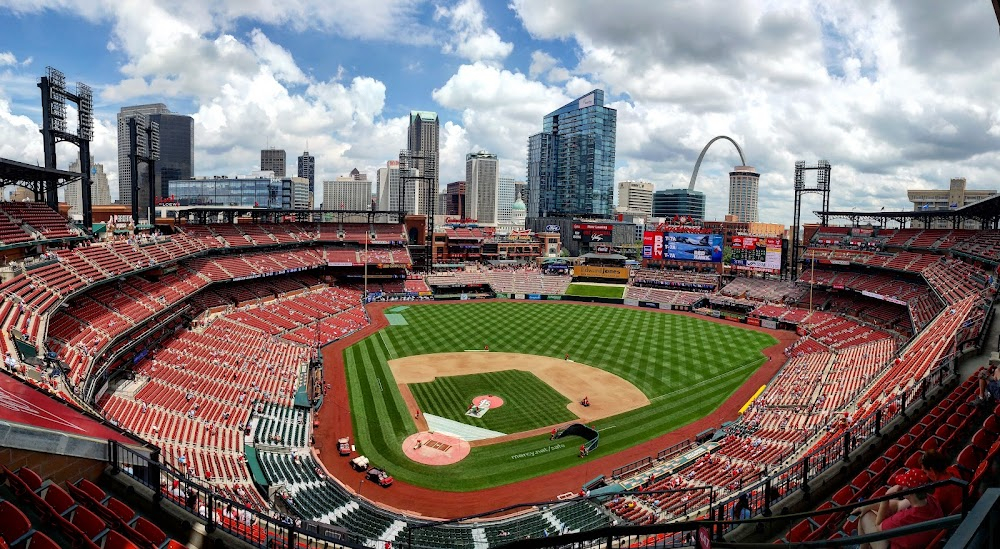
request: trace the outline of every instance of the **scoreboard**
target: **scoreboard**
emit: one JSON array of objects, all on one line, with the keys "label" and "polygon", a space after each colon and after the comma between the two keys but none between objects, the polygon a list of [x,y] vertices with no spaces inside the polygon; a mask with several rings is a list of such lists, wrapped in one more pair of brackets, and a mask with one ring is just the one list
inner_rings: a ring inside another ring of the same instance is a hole
[{"label": "scoreboard", "polygon": [[745,270],[778,274],[781,270],[781,239],[772,237],[738,236],[734,236],[732,242],[732,250],[730,263],[732,267],[738,270]]}]

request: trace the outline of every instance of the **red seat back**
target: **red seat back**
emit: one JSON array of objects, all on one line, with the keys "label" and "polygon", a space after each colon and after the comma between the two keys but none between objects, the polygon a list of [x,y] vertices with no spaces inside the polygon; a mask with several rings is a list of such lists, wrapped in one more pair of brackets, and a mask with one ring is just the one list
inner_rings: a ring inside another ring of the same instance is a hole
[{"label": "red seat back", "polygon": [[57,514],[63,514],[75,504],[74,499],[65,491],[59,486],[55,484],[50,484],[46,489],[45,500]]},{"label": "red seat back", "polygon": [[121,522],[128,523],[136,516],[136,512],[131,507],[117,499],[113,497],[108,499],[105,505]]},{"label": "red seat back", "polygon": [[123,536],[115,531],[110,531],[105,541],[103,549],[139,549],[137,545],[129,541]]},{"label": "red seat back", "polygon": [[89,495],[98,502],[102,501],[106,496],[105,492],[99,487],[97,485],[86,479],[80,479],[77,484],[78,487]]},{"label": "red seat back", "polygon": [[4,501],[0,503],[0,536],[6,540],[14,541],[27,533],[31,530],[31,523],[21,510],[8,501]]},{"label": "red seat back", "polygon": [[40,532],[36,532],[31,536],[29,545],[30,549],[60,549],[59,545],[46,535]]},{"label": "red seat back", "polygon": [[133,527],[134,529],[148,541],[154,545],[158,546],[166,541],[166,536],[162,530],[144,517],[139,517]]},{"label": "red seat back", "polygon": [[72,523],[83,532],[86,537],[93,539],[101,533],[106,527],[105,522],[87,508],[83,507],[79,507],[74,511]]},{"label": "red seat back", "polygon": [[42,486],[43,480],[39,475],[32,470],[26,467],[21,467],[16,473],[19,478],[33,491],[37,490]]}]

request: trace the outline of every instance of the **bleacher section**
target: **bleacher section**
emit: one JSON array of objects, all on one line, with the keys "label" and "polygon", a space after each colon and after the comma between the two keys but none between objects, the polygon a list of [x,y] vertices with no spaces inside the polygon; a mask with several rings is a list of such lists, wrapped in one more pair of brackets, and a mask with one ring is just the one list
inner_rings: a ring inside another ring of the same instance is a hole
[{"label": "bleacher section", "polygon": [[714,291],[719,287],[719,275],[715,274],[698,273],[672,270],[650,269],[643,268],[635,271],[631,283],[637,286],[658,286],[679,289],[690,289]]},{"label": "bleacher section", "polygon": [[[43,203],[27,202],[14,202],[0,201],[0,209],[10,222],[29,234],[29,240],[36,238],[42,240],[53,240],[81,236],[78,230],[70,229],[67,219],[63,217]],[[20,235],[14,234],[7,225],[7,229],[3,234],[8,235],[13,241],[3,240],[8,244],[17,242]]]}]

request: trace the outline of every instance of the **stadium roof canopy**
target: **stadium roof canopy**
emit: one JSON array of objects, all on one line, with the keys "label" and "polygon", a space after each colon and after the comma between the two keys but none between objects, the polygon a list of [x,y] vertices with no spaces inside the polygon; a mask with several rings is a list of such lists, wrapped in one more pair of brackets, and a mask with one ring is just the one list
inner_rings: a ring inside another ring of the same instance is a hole
[{"label": "stadium roof canopy", "polygon": [[77,172],[73,172],[36,166],[8,159],[0,158],[0,182],[4,185],[17,185],[30,187],[31,183],[48,182],[55,182],[59,184],[64,184],[80,178],[81,174]]},{"label": "stadium roof canopy", "polygon": [[888,221],[896,221],[902,226],[908,220],[916,219],[923,221],[926,226],[931,220],[947,219],[951,221],[954,228],[960,228],[962,220],[976,220],[982,223],[983,228],[997,228],[1000,221],[1000,194],[981,201],[958,208],[947,210],[864,211],[846,210],[814,211],[821,218],[842,218],[850,220],[852,224],[857,225],[863,220],[874,222],[885,227]]}]

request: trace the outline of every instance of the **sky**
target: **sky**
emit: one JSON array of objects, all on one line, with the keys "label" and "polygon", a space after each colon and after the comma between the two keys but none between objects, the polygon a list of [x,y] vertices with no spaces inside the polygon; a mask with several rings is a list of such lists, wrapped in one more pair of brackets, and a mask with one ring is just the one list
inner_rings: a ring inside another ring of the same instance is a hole
[{"label": "sky", "polygon": [[[616,180],[646,180],[659,189],[686,187],[700,150],[716,135],[732,136],[760,173],[760,221],[792,223],[794,161],[832,163],[832,208],[908,209],[907,188],[946,188],[951,177],[966,177],[970,188],[1000,189],[1000,32],[989,0],[702,1],[488,0],[0,0],[0,157],[41,164],[39,79],[49,65],[94,88],[96,128],[92,151],[109,176],[113,198],[117,198],[116,114],[122,106],[158,102],[195,119],[195,175],[244,175],[258,168],[260,148],[285,148],[294,174],[294,160],[306,147],[317,159],[317,181],[347,174],[355,167],[371,176],[405,146],[409,110],[437,111],[441,121],[441,183],[464,179],[464,154],[485,149],[499,155],[501,175],[524,180],[527,137],[541,130],[542,116],[597,87],[606,91],[606,103],[618,112]],[[707,195],[707,219],[720,219],[727,213],[728,173],[740,159],[728,141],[718,140],[706,154],[696,186]],[[67,167],[77,152],[64,143],[58,149],[60,167]],[[806,198],[804,221],[812,222],[819,196]]]}]

